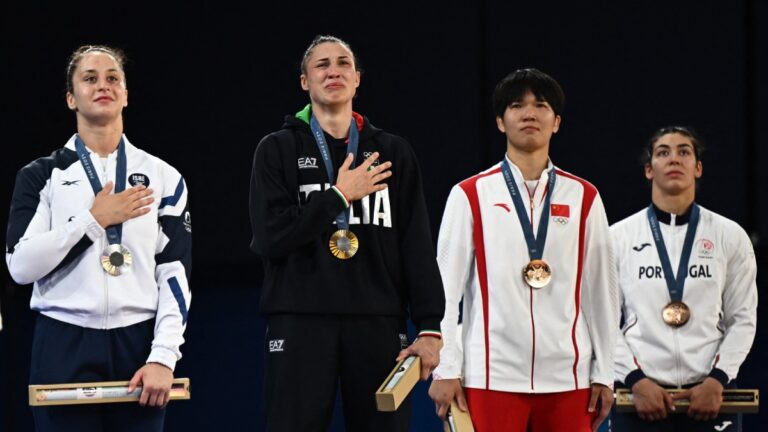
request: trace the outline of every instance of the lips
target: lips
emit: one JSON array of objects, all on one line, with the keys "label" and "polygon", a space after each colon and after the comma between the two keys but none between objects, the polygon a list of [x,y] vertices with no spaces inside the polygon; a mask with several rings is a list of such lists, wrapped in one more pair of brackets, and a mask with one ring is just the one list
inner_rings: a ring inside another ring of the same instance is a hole
[{"label": "lips", "polygon": [[106,96],[103,96],[96,99],[95,98],[95,102],[108,101],[112,101],[114,100],[110,97]]},{"label": "lips", "polygon": [[344,87],[344,84],[337,82],[333,82],[335,83],[330,83],[325,86],[326,89],[339,89]]}]

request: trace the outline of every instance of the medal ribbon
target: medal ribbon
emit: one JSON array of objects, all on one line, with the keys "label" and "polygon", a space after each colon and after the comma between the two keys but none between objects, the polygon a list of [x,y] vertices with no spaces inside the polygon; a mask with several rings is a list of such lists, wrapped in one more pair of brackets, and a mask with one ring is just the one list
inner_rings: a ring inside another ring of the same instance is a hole
[{"label": "medal ribbon", "polygon": [[672,268],[665,244],[661,232],[658,220],[652,203],[647,210],[647,216],[663,271],[671,301],[682,301],[685,281],[688,273],[687,269],[690,258],[696,230],[699,220],[700,214],[699,207],[694,203],[692,207],[685,238],[676,276],[673,276]]},{"label": "medal ribbon", "polygon": [[[334,167],[329,148],[326,142],[323,131],[320,126],[314,115],[312,115],[310,121],[310,127],[322,157],[328,177],[329,183],[333,184],[335,181]],[[349,143],[347,149],[347,153],[353,153],[353,160],[350,169],[355,169],[359,139],[359,133],[357,127],[357,123],[353,117],[349,131]],[[349,220],[350,208],[348,208],[338,214],[336,218],[336,223],[339,229],[344,230],[349,230]]]},{"label": "medal ribbon", "polygon": [[550,210],[551,195],[553,194],[556,176],[554,168],[549,171],[548,189],[539,223],[538,231],[535,239],[533,234],[532,224],[528,222],[527,210],[521,196],[513,177],[512,171],[506,158],[502,162],[501,166],[503,175],[514,204],[525,238],[528,249],[530,260],[542,259],[547,234]]},{"label": "medal ribbon", "polygon": [[[102,186],[91,161],[89,153],[79,135],[76,135],[75,144],[76,152],[91,185],[95,195],[102,191]],[[118,148],[116,175],[114,193],[119,193],[125,190],[125,186],[127,175],[127,161],[124,142],[121,136]],[[109,244],[120,244],[122,235],[122,223],[107,227],[105,230],[108,238]]]}]

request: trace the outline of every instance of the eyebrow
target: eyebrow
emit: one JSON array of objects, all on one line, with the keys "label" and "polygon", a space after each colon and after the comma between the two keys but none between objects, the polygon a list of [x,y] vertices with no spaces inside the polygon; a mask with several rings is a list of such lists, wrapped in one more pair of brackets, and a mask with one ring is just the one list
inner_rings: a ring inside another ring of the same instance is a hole
[{"label": "eyebrow", "polygon": [[[323,58],[317,59],[316,62],[326,61],[330,61],[331,58],[329,57],[325,57]],[[340,55],[342,56],[338,56],[337,59],[349,59],[350,57],[346,55]]]},{"label": "eyebrow", "polygon": [[[672,149],[672,145],[663,143],[657,145],[654,149],[654,150],[662,148],[668,149]],[[688,147],[692,149],[693,149],[693,146],[689,143],[681,143],[674,146],[677,148],[681,148]]]},{"label": "eyebrow", "polygon": [[[97,73],[98,71],[94,69],[90,69],[82,71],[83,74],[88,73]],[[106,71],[108,72],[119,72],[119,70],[115,68],[111,68]]]}]

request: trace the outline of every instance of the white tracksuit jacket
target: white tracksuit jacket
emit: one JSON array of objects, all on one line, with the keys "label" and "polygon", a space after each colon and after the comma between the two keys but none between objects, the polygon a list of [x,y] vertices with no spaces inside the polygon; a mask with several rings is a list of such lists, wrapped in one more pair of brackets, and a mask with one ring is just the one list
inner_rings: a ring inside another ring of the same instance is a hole
[{"label": "white tracksuit jacket", "polygon": [[[755,257],[752,245],[745,231],[734,222],[700,206],[700,218],[694,239],[682,300],[692,310],[689,322],[678,328],[667,326],[662,319],[662,309],[671,301],[645,209],[613,225],[611,230],[619,279],[621,311],[625,321],[617,345],[615,379],[629,385],[646,376],[663,385],[680,386],[700,382],[710,375],[725,384],[736,377],[740,366],[750,349],[755,335],[757,298]],[[688,215],[677,216],[655,209],[673,270],[677,272],[687,228]]]},{"label": "white tracksuit jacket", "polygon": [[[543,256],[552,268],[553,279],[547,287],[532,290],[523,280],[522,269],[530,260],[522,229],[499,164],[489,169],[456,185],[450,193],[441,225],[438,244],[438,259],[446,294],[446,313],[441,325],[444,341],[440,364],[434,373],[437,378],[463,378],[464,387],[523,393],[543,393],[567,391],[589,387],[592,382],[613,386],[612,368],[618,322],[617,291],[606,217],[602,202],[594,185],[558,169],[551,205],[550,221]],[[544,201],[549,169],[543,173],[533,196],[533,215],[524,223],[533,223],[533,232],[537,232]],[[510,162],[515,181],[526,198],[526,187],[519,169]],[[463,296],[462,334],[458,334],[459,303]]]},{"label": "white tracksuit jacket", "polygon": [[[163,161],[135,147],[124,137],[127,161],[127,187],[141,183],[153,189],[154,202],[149,213],[123,223],[122,242],[133,254],[133,264],[127,272],[119,276],[111,276],[103,270],[99,259],[108,242],[105,230],[98,224],[89,211],[95,196],[85,172],[77,157],[73,136],[66,145],[49,156],[33,161],[18,172],[10,210],[6,252],[6,261],[11,275],[18,284],[34,283],[31,308],[54,319],[78,326],[99,329],[110,329],[127,326],[155,318],[155,334],[148,362],[158,362],[173,369],[179,357],[191,295],[188,282],[191,260],[191,228],[187,202],[187,187],[179,172]],[[97,155],[89,151],[102,185],[115,180],[117,151],[109,154],[105,168]]]}]

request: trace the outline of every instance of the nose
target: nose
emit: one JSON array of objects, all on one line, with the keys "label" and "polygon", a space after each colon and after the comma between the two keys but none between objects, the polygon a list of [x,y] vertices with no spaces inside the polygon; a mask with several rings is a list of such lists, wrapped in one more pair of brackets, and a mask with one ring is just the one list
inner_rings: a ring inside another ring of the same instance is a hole
[{"label": "nose", "polygon": [[524,121],[536,120],[536,115],[535,110],[534,108],[530,106],[529,106],[524,107],[524,108],[522,117]]}]

